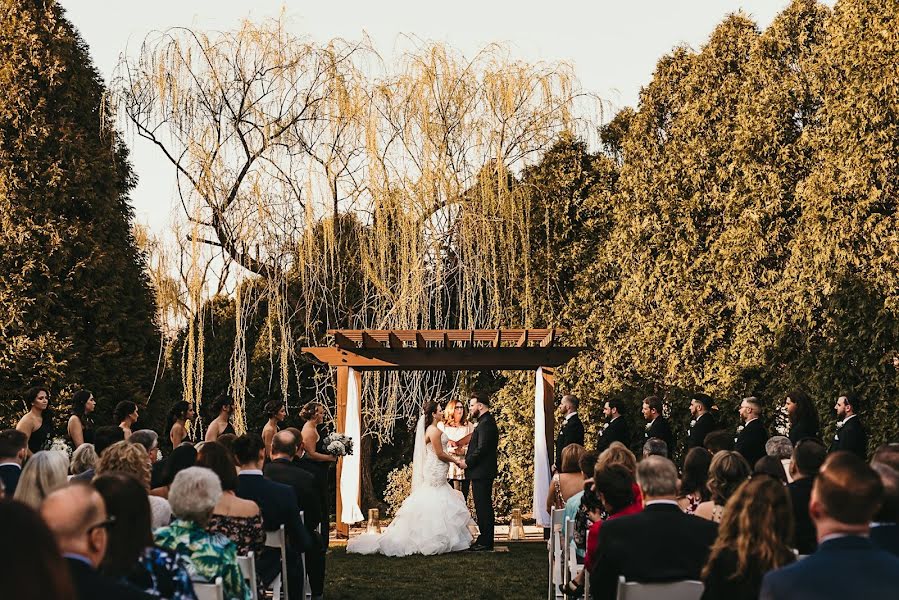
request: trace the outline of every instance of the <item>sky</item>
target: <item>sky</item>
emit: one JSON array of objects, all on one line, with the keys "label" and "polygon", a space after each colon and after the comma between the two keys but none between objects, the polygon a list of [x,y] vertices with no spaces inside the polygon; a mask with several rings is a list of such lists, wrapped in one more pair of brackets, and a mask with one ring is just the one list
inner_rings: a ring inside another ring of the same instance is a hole
[{"label": "sky", "polygon": [[[613,107],[608,117],[621,107],[636,105],[640,89],[649,82],[658,59],[682,43],[698,50],[725,15],[742,10],[764,28],[789,2],[785,0],[629,0],[561,0],[534,2],[530,0],[457,0],[437,3],[406,0],[273,1],[269,0],[155,0],[151,2],[109,2],[102,0],[59,0],[88,46],[96,67],[107,81],[123,52],[134,57],[148,32],[181,25],[206,30],[234,30],[243,19],[261,20],[278,17],[284,11],[292,32],[322,42],[337,37],[358,41],[365,32],[389,64],[405,34],[427,41],[442,41],[470,57],[487,44],[498,42],[506,44],[514,58],[529,61],[564,61],[572,64],[583,89],[597,94]],[[178,206],[173,169],[147,141],[125,134],[139,183],[131,195],[137,221],[163,236]]]}]

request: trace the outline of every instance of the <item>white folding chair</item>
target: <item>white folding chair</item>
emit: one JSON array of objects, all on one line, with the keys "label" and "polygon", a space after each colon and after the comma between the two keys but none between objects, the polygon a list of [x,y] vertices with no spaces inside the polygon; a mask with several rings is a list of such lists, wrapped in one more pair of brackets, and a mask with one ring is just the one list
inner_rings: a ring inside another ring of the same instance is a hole
[{"label": "white folding chair", "polygon": [[251,591],[251,596],[252,600],[258,600],[257,579],[255,567],[255,558],[254,554],[251,550],[246,556],[237,556],[237,562],[245,581],[246,579]]},{"label": "white folding chair", "polygon": [[[306,570],[305,551],[301,555],[301,559],[303,568],[304,576],[304,593],[303,598],[311,598],[311,585],[309,581],[307,568]],[[300,520],[304,527],[305,526],[304,515],[304,511],[300,511]]]},{"label": "white folding chair", "polygon": [[619,576],[617,591],[617,600],[700,600],[704,587],[703,582],[690,580],[662,583],[641,583],[625,581],[624,576]]},{"label": "white folding chair", "polygon": [[549,575],[548,598],[550,600],[561,597],[561,593],[558,586],[562,584],[563,574],[563,544],[564,510],[557,509],[553,509],[551,513],[551,521],[548,545],[549,563]]},{"label": "white folding chair", "polygon": [[281,557],[281,572],[273,581],[271,587],[273,595],[273,600],[287,600],[288,596],[287,581],[287,547],[285,529],[283,523],[278,530],[266,532],[266,537],[265,546],[280,549]]},{"label": "white folding chair", "polygon": [[[591,598],[590,591],[590,573],[585,571],[584,576],[584,598],[588,600]],[[590,530],[588,527],[585,537],[585,545],[589,545],[590,535]],[[582,569],[586,570],[586,562],[582,567]]]},{"label": "white folding chair", "polygon": [[577,577],[584,566],[577,562],[577,554],[576,545],[573,539],[574,529],[574,522],[571,518],[566,518],[564,528],[564,542],[565,558],[564,563],[566,567],[565,569],[563,586],[572,580]]},{"label": "white folding chair", "polygon": [[193,582],[193,590],[198,600],[224,600],[223,581],[221,577],[217,577],[214,583],[209,583]]}]

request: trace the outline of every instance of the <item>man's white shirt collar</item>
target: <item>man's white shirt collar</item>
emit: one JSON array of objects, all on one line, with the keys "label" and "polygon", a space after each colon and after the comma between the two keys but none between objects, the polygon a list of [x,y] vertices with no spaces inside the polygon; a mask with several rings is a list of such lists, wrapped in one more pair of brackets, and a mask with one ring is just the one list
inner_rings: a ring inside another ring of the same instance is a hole
[{"label": "man's white shirt collar", "polygon": [[20,469],[18,470],[21,470],[21,466],[18,462],[14,461],[10,461],[0,462],[0,466],[10,465],[14,465]]},{"label": "man's white shirt collar", "polygon": [[577,411],[575,411],[568,414],[564,417],[563,424],[567,424],[570,419],[574,416],[577,415]]},{"label": "man's white shirt collar", "polygon": [[857,414],[852,414],[841,421],[840,424],[843,425],[847,422],[852,418],[857,416]]},{"label": "man's white shirt collar", "polygon": [[747,421],[746,420],[745,426],[747,426],[752,422],[759,419],[757,418],[759,417],[755,417],[751,419]]},{"label": "man's white shirt collar", "polygon": [[244,469],[239,472],[239,475],[257,475],[261,476],[263,475],[263,471],[259,469]]}]

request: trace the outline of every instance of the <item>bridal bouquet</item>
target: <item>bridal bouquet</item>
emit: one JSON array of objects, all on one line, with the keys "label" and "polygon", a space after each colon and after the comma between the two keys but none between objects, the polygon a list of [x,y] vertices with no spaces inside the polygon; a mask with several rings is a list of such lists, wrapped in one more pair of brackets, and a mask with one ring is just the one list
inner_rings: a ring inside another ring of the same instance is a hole
[{"label": "bridal bouquet", "polygon": [[335,456],[344,456],[353,454],[353,440],[345,435],[338,433],[332,433],[325,438],[323,442],[328,453]]}]

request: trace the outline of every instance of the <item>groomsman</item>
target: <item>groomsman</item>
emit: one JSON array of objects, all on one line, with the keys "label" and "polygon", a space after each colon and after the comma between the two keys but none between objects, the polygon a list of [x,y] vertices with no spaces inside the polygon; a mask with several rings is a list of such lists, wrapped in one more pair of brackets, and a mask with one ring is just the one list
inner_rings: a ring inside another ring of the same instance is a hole
[{"label": "groomsman", "polygon": [[623,418],[624,402],[618,399],[612,399],[604,403],[604,416],[607,422],[602,430],[595,450],[600,453],[609,447],[613,442],[618,441],[629,447],[631,442],[630,432],[625,418]]},{"label": "groomsman", "polygon": [[655,396],[651,396],[643,399],[642,410],[643,417],[647,422],[644,437],[644,442],[652,438],[658,438],[663,440],[667,445],[667,455],[669,458],[674,450],[674,437],[670,426],[666,418],[662,415],[663,405],[661,399]]},{"label": "groomsman", "polygon": [[747,397],[742,400],[739,410],[739,415],[745,424],[737,428],[737,437],[735,441],[735,450],[744,457],[752,470],[757,461],[766,455],[765,445],[769,436],[761,419],[762,413],[760,401],[755,397]]},{"label": "groomsman", "polygon": [[828,452],[834,452],[840,450],[852,452],[864,460],[867,452],[867,434],[858,416],[859,402],[854,396],[847,394],[839,396],[835,406],[837,416],[840,420],[837,424],[837,430]]},{"label": "groomsman", "polygon": [[711,397],[703,393],[695,393],[692,398],[689,407],[692,418],[688,431],[687,450],[696,447],[704,447],[704,442],[707,435],[716,430],[717,426],[715,415],[710,412],[712,408],[713,402]]},{"label": "groomsman", "polygon": [[574,394],[567,394],[562,397],[559,407],[559,411],[564,419],[560,431],[556,440],[555,453],[555,469],[558,473],[561,469],[561,458],[562,452],[567,445],[575,443],[584,446],[584,428],[577,412],[579,405],[579,400]]}]

